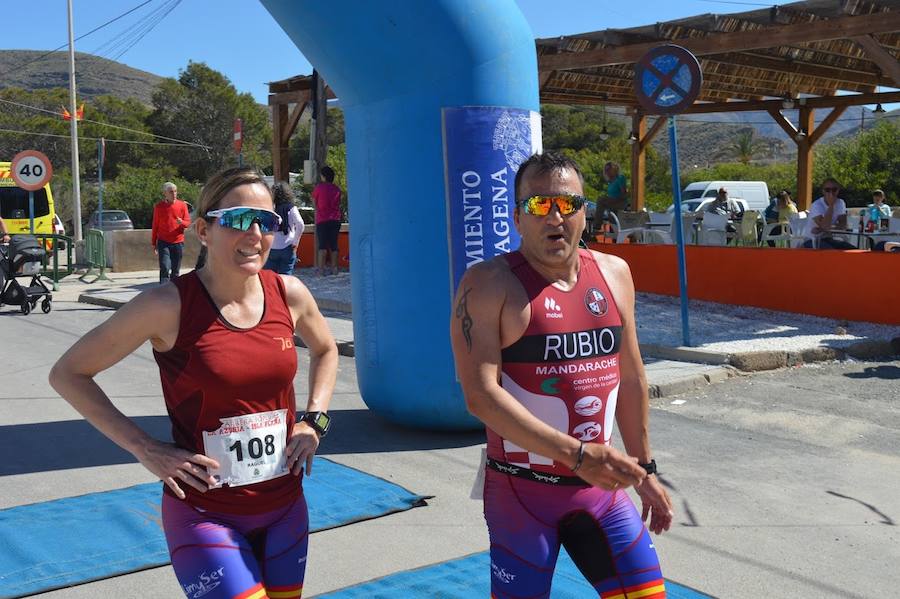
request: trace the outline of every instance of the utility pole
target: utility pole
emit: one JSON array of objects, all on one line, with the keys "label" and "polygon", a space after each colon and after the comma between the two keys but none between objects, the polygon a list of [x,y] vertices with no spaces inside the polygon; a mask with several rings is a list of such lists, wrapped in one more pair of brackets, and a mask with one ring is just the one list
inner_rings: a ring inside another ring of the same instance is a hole
[{"label": "utility pole", "polygon": [[72,0],[67,0],[68,18],[69,64],[69,79],[70,107],[69,111],[71,116],[70,123],[72,154],[73,221],[75,241],[83,240],[82,232],[80,190],[80,182],[78,148],[78,123],[76,104],[76,94],[74,56],[74,44]]}]

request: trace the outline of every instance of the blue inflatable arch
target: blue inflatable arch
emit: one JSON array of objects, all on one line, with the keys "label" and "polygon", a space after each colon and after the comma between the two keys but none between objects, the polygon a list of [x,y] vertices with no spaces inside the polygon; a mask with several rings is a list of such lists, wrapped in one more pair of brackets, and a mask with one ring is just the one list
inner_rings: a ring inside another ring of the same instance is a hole
[{"label": "blue inflatable arch", "polygon": [[[361,395],[370,408],[391,421],[420,428],[458,430],[477,428],[480,424],[468,413],[456,378],[448,332],[452,295],[456,283],[451,256],[460,227],[448,237],[450,183],[454,175],[446,163],[444,120],[448,107],[496,107],[538,112],[539,108],[536,58],[533,33],[513,0],[399,0],[370,2],[355,0],[261,0],[265,7],[338,95],[345,116],[351,230],[352,288],[356,364]],[[467,223],[467,231],[482,232],[482,227],[504,234],[511,220],[512,187],[515,169],[494,169],[479,175],[473,167],[464,172],[463,185],[486,183],[485,196],[493,193],[493,223]],[[457,271],[466,255],[471,262],[517,246],[514,236],[459,255]],[[527,148],[507,157],[511,166],[528,153]]]}]

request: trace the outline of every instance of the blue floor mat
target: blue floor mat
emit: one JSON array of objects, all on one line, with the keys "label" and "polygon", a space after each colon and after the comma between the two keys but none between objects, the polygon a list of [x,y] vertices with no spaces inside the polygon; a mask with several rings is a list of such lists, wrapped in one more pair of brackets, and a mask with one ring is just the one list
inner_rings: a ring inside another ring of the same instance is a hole
[{"label": "blue floor mat", "polygon": [[[149,483],[112,491],[97,493],[0,510],[0,598],[13,598],[167,564],[169,557],[160,521],[162,483]],[[413,494],[394,484],[317,456],[312,476],[303,481],[309,509],[311,531],[317,531],[373,518],[423,505],[426,497]]]},{"label": "blue floor mat", "polygon": [[[490,596],[490,560],[487,551],[415,570],[402,572],[326,594],[318,595],[316,599],[394,599],[398,597],[414,599],[467,599]],[[551,599],[582,599],[597,596],[593,588],[587,583],[563,548],[560,553],[552,584]],[[713,597],[666,579],[666,599],[709,599]]]}]

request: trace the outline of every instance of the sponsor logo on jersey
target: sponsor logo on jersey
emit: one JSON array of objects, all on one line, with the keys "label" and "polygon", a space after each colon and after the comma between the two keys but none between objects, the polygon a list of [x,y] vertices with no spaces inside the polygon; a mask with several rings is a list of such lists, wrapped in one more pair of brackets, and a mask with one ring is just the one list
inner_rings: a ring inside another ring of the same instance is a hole
[{"label": "sponsor logo on jersey", "polygon": [[281,350],[284,351],[290,349],[294,347],[293,340],[292,338],[280,337],[273,337],[273,339],[280,342]]},{"label": "sponsor logo on jersey", "polygon": [[593,396],[588,396],[578,399],[574,406],[574,411],[581,416],[590,416],[599,413],[602,408],[602,401],[599,397]]},{"label": "sponsor logo on jersey", "polygon": [[589,359],[619,353],[622,326],[606,327],[562,333],[529,335],[521,338],[516,342],[502,351],[503,363],[527,363],[560,362]]},{"label": "sponsor logo on jersey", "polygon": [[581,424],[574,428],[572,433],[575,438],[585,442],[591,441],[599,437],[601,433],[601,426],[598,422],[589,421]]},{"label": "sponsor logo on jersey", "polygon": [[205,571],[198,577],[196,582],[182,585],[187,596],[196,599],[204,596],[211,592],[222,583],[221,579],[224,577],[224,566],[210,572]]},{"label": "sponsor logo on jersey", "polygon": [[516,576],[515,574],[508,572],[505,568],[498,566],[492,559],[491,563],[491,567],[492,575],[501,582],[505,584],[508,584],[515,580]]},{"label": "sponsor logo on jersey", "polygon": [[544,302],[544,306],[546,311],[545,316],[546,318],[550,318],[559,319],[563,318],[562,307],[551,297],[547,297]]},{"label": "sponsor logo on jersey", "polygon": [[607,300],[599,290],[595,288],[590,288],[586,293],[584,301],[587,308],[592,314],[598,317],[604,316],[608,311],[609,305]]},{"label": "sponsor logo on jersey", "polygon": [[545,379],[541,383],[541,391],[548,394],[559,394],[560,392],[556,387],[560,379],[557,377]]}]

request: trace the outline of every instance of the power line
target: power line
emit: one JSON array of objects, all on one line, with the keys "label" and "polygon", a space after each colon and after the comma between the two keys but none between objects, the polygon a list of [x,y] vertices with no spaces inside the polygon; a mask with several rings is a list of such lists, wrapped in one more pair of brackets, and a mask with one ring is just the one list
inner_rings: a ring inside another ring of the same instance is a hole
[{"label": "power line", "polygon": [[[150,136],[178,143],[173,145],[183,145],[200,147],[206,150],[212,149],[211,147],[199,143],[176,139],[148,132],[103,122],[96,121],[89,119],[81,119],[82,122],[86,122],[134,133]],[[28,105],[0,98],[0,102],[37,111],[51,114],[55,116],[61,116],[58,112],[38,107]]]},{"label": "power line", "polygon": [[[128,140],[103,138],[106,142],[113,143],[164,146],[178,146],[182,147],[191,146],[201,149],[205,149],[205,146],[201,146],[196,144],[188,144],[161,142],[156,142],[132,140]],[[61,138],[70,139],[69,135],[35,132],[0,128],[0,132],[25,135],[31,135],[47,137]],[[79,136],[79,140],[93,141],[97,141],[102,138]]]},{"label": "power line", "polygon": [[[152,12],[100,46],[95,50],[95,54],[102,55],[112,60],[117,60],[126,53],[139,42],[160,23],[180,4],[181,0],[170,0],[158,7]],[[107,50],[102,50],[105,46]]]},{"label": "power line", "polygon": [[[146,1],[95,28],[88,32],[74,39],[74,41],[78,41],[89,36],[99,30],[115,22],[155,0],[146,0]],[[0,78],[10,74],[21,70],[27,66],[44,58],[68,46],[68,42],[41,55],[7,71],[0,73]]]}]

